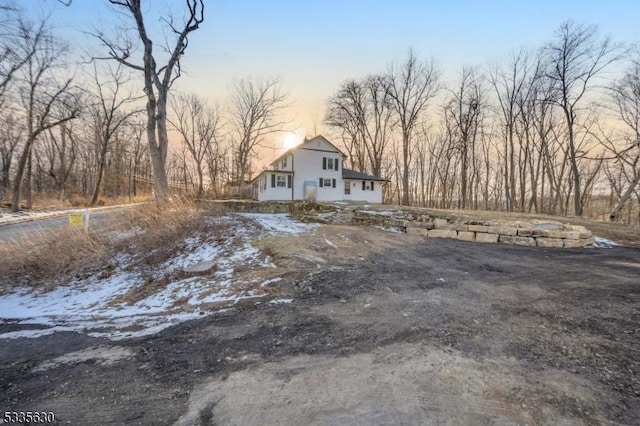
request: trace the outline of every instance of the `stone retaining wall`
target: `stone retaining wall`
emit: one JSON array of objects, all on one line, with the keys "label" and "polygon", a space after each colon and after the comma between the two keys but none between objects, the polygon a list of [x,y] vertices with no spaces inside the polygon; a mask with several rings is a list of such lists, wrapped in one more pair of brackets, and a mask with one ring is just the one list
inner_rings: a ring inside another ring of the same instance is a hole
[{"label": "stone retaining wall", "polygon": [[488,243],[502,243],[526,246],[570,248],[584,247],[594,243],[594,235],[584,227],[552,221],[533,220],[527,221],[508,221],[471,219],[448,217],[436,217],[429,214],[401,211],[380,211],[356,210],[353,214],[354,223],[396,228],[409,234],[426,236],[432,238],[447,238]]},{"label": "stone retaining wall", "polygon": [[500,243],[537,247],[577,248],[594,244],[594,235],[584,227],[547,220],[517,220],[511,221],[460,217],[444,212],[427,211],[423,209],[394,207],[387,209],[373,208],[365,206],[316,203],[292,203],[291,214],[301,220],[330,223],[364,225],[395,229],[410,234],[434,238],[449,238],[486,243]]},{"label": "stone retaining wall", "polygon": [[203,200],[198,203],[206,208],[219,209],[224,211],[250,213],[288,213],[292,204],[291,202],[273,201],[265,201],[261,202],[254,200]]}]

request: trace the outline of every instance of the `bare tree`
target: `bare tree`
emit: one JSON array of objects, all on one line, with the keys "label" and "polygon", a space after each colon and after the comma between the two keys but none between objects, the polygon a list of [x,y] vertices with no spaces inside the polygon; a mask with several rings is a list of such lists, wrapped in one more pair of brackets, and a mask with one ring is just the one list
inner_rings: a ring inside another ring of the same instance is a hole
[{"label": "bare tree", "polygon": [[[13,183],[12,210],[19,212],[23,179],[27,166],[31,167],[32,146],[41,133],[77,117],[80,111],[80,104],[79,99],[72,86],[72,78],[60,81],[57,76],[63,72],[62,67],[66,47],[62,42],[55,39],[44,21],[36,26],[23,20],[20,24],[21,37],[20,42],[20,55],[28,58],[24,66],[20,70],[20,79],[22,86],[19,90],[22,109],[21,114],[25,123],[25,139],[22,152],[18,160],[15,178]],[[31,181],[27,180],[29,190]]]},{"label": "bare tree", "polygon": [[159,67],[157,54],[154,50],[154,43],[150,37],[145,21],[145,14],[142,7],[142,0],[109,0],[110,3],[124,9],[134,20],[139,40],[143,46],[143,55],[141,63],[133,63],[130,58],[134,44],[132,40],[126,40],[120,44],[108,39],[102,34],[96,35],[109,50],[109,57],[135,70],[142,72],[144,76],[144,92],[147,98],[146,110],[147,114],[147,137],[149,148],[149,152],[152,162],[156,201],[165,201],[169,191],[167,175],[165,168],[169,143],[167,131],[167,104],[169,91],[173,83],[181,74],[180,61],[188,46],[188,35],[197,30],[204,20],[204,0],[185,0],[187,11],[186,17],[180,25],[175,23],[173,17],[165,18],[161,20],[176,37],[170,46],[168,41],[165,49],[168,54],[167,64]]},{"label": "bare tree", "polygon": [[366,100],[365,90],[362,83],[355,80],[347,80],[341,86],[336,94],[329,98],[327,105],[327,112],[325,118],[325,123],[332,128],[339,129],[341,134],[342,143],[348,154],[348,160],[350,163],[350,167],[363,172],[367,172],[367,158],[364,135]]},{"label": "bare tree", "polygon": [[412,138],[417,125],[420,121],[424,120],[428,103],[436,94],[439,88],[438,86],[439,74],[433,62],[421,64],[411,49],[406,60],[399,68],[391,67],[385,82],[385,86],[391,100],[392,107],[396,114],[401,133],[402,143],[402,181],[403,187],[402,204],[408,205],[410,201],[409,196],[409,173],[411,162],[410,158]]},{"label": "bare tree", "polygon": [[234,83],[230,109],[230,123],[233,134],[233,144],[235,168],[236,172],[234,178],[240,186],[244,185],[245,178],[250,168],[250,160],[255,151],[264,141],[265,136],[282,131],[283,127],[286,123],[281,116],[285,109],[289,106],[287,102],[288,94],[282,90],[278,78],[256,80],[250,79],[242,79]]},{"label": "bare tree", "polygon": [[210,108],[205,101],[194,94],[181,94],[171,98],[170,103],[174,118],[169,120],[170,123],[179,134],[190,155],[196,169],[197,179],[197,197],[201,198],[204,194],[204,178],[206,173],[207,155],[218,150],[219,139],[221,127],[220,116],[217,110]]},{"label": "bare tree", "polygon": [[622,47],[614,43],[608,38],[601,39],[598,34],[597,27],[581,25],[569,21],[562,24],[556,32],[556,40],[548,44],[544,49],[548,63],[545,75],[553,82],[554,91],[552,101],[563,111],[567,133],[568,151],[573,180],[574,214],[581,217],[583,209],[581,181],[579,161],[583,153],[579,152],[576,146],[578,117],[579,112],[587,94],[595,86],[594,81],[608,65],[619,59]]},{"label": "bare tree", "polygon": [[476,167],[475,161],[476,141],[479,135],[482,117],[485,106],[485,94],[481,82],[473,68],[463,67],[459,86],[456,91],[452,91],[450,97],[445,106],[444,111],[448,124],[447,132],[451,141],[452,148],[458,153],[460,161],[460,187],[459,191],[460,201],[459,207],[463,209],[468,208],[468,202],[472,198],[470,180],[474,178],[472,173]]},{"label": "bare tree", "polygon": [[626,127],[621,146],[607,139],[605,146],[614,155],[616,162],[620,164],[621,175],[626,176],[627,187],[620,195],[618,200],[608,216],[611,221],[616,221],[624,206],[634,193],[640,182],[640,59],[636,58],[632,63],[623,78],[614,84],[611,89],[611,96],[619,117]]},{"label": "bare tree", "polygon": [[342,85],[337,94],[329,99],[327,115],[325,121],[327,125],[339,129],[345,134],[349,135],[350,139],[346,145],[348,153],[354,156],[356,167],[359,171],[372,173],[377,176],[381,175],[383,158],[393,130],[395,125],[390,97],[385,85],[385,77],[381,75],[372,75],[360,81],[349,80]]},{"label": "bare tree", "polygon": [[108,152],[114,137],[118,132],[134,115],[142,111],[130,106],[138,99],[131,93],[124,91],[124,86],[129,82],[129,78],[124,72],[122,65],[118,64],[115,68],[108,67],[109,79],[102,79],[96,64],[94,62],[93,75],[95,90],[94,96],[95,102],[91,110],[91,114],[98,151],[98,160],[95,183],[90,203],[94,207],[98,201],[105,170]]},{"label": "bare tree", "polygon": [[504,127],[503,135],[504,139],[503,148],[505,164],[504,170],[506,207],[507,211],[513,211],[516,194],[516,168],[518,163],[515,158],[516,148],[516,128],[520,115],[523,111],[519,105],[528,98],[532,84],[532,79],[535,79],[536,71],[531,69],[528,51],[521,49],[511,53],[507,66],[503,69],[495,68],[490,75],[490,80],[494,88],[498,103],[500,119]]},{"label": "bare tree", "polygon": [[53,179],[57,192],[58,199],[65,199],[67,195],[67,184],[72,174],[78,156],[79,144],[75,132],[69,122],[58,126],[59,135],[55,135],[54,129],[50,129],[44,133],[44,143],[47,153],[45,156],[48,160],[48,175]]},{"label": "bare tree", "polygon": [[[32,43],[31,50],[25,51],[24,46],[21,42],[22,30],[22,18],[18,9],[3,4],[0,8],[0,40],[0,109],[4,104],[6,91],[15,74],[36,52]],[[42,37],[43,32],[34,32],[34,37]]]},{"label": "bare tree", "polygon": [[9,190],[10,186],[11,167],[19,143],[23,138],[24,127],[14,114],[5,112],[5,114],[0,115],[0,200],[4,199],[4,194]]}]

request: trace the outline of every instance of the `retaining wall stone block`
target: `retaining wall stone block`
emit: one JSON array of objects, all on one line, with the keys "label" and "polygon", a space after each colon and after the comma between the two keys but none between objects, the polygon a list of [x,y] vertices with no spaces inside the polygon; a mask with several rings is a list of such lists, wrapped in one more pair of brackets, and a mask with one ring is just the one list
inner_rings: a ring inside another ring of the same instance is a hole
[{"label": "retaining wall stone block", "polygon": [[408,227],[406,227],[406,233],[412,235],[428,236],[428,234],[429,230],[424,228]]},{"label": "retaining wall stone block", "polygon": [[509,226],[505,226],[493,225],[495,226],[490,226],[486,229],[488,233],[497,234],[508,236],[513,236],[517,235],[517,228],[515,227]]},{"label": "retaining wall stone block", "polygon": [[538,237],[540,238],[536,238],[536,243],[538,247],[549,248],[562,248],[564,243],[562,239],[552,238]]},{"label": "retaining wall stone block", "polygon": [[458,231],[457,234],[457,238],[458,240],[469,241],[475,241],[475,237],[476,233],[475,232],[465,231]]},{"label": "retaining wall stone block", "polygon": [[456,239],[457,237],[457,233],[455,230],[433,229],[428,231],[428,237],[437,238],[451,238]]},{"label": "retaining wall stone block", "polygon": [[475,224],[469,224],[468,226],[468,230],[474,232],[481,232],[486,233],[487,231],[487,226]]},{"label": "retaining wall stone block", "polygon": [[497,234],[485,233],[481,232],[477,232],[476,235],[476,241],[478,242],[491,243],[497,243],[498,241],[499,235]]}]

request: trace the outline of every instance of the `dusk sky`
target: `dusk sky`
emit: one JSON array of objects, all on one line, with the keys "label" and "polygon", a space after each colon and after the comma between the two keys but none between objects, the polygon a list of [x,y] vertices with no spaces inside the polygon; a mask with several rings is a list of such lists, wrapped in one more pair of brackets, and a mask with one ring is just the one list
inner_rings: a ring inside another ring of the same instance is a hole
[{"label": "dusk sky", "polygon": [[[455,81],[463,64],[481,66],[505,60],[511,50],[521,47],[537,48],[553,37],[554,31],[565,20],[572,19],[579,23],[598,24],[602,35],[611,35],[614,40],[634,43],[639,40],[638,22],[640,1],[568,1],[564,0],[512,1],[354,1],[216,0],[206,2],[204,25],[191,36],[189,48],[183,61],[184,75],[175,86],[179,90],[194,90],[211,101],[223,104],[233,79],[249,76],[280,76],[283,86],[291,95],[294,106],[292,111],[299,134],[310,133],[313,121],[322,122],[323,108],[327,99],[345,79],[385,70],[391,62],[402,60],[411,46],[422,58],[434,58],[442,72],[444,82]],[[102,27],[108,32],[123,18],[107,6],[107,0],[74,0],[70,7],[61,6],[54,0],[33,0],[19,3],[36,6],[30,12],[36,16],[51,12],[51,22],[73,41],[91,39],[84,33],[93,26]],[[148,8],[181,10],[183,0],[146,1]],[[158,22],[158,14],[150,22]]]}]

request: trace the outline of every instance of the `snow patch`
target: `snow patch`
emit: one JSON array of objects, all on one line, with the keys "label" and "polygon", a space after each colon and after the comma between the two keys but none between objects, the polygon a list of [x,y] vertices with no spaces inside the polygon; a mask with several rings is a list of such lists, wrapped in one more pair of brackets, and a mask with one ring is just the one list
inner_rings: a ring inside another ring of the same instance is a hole
[{"label": "snow patch", "polygon": [[288,304],[293,302],[293,299],[276,299],[269,301],[269,304]]},{"label": "snow patch", "polygon": [[367,210],[361,210],[360,213],[377,216],[390,216],[394,214],[395,213],[394,211],[382,210],[375,211]]},{"label": "snow patch", "polygon": [[[13,292],[0,296],[0,322],[36,325],[40,327],[0,334],[0,339],[34,338],[62,331],[84,332],[93,337],[104,337],[115,340],[153,334],[178,323],[213,314],[244,299],[261,298],[266,294],[252,288],[258,284],[244,282],[238,275],[237,271],[277,267],[271,260],[250,243],[250,237],[258,231],[254,225],[238,220],[237,215],[224,220],[231,221],[232,235],[198,235],[188,238],[178,245],[178,253],[172,258],[150,270],[130,256],[120,252],[110,263],[118,265],[107,278],[99,278],[100,271],[87,278],[75,280],[47,292],[34,290],[25,285],[16,287]],[[312,226],[295,222],[284,215],[257,215],[256,221],[270,232],[302,233]],[[214,262],[216,270],[203,276],[178,279],[155,288],[159,280],[177,273],[198,262]],[[277,281],[273,278],[263,282],[263,286]],[[150,272],[153,276],[149,285]]]},{"label": "snow patch", "polygon": [[616,243],[615,242],[602,237],[597,237],[597,235],[594,239],[593,247],[596,248],[612,248],[618,246],[620,245]]},{"label": "snow patch", "polygon": [[337,246],[329,240],[326,236],[325,234],[324,239],[324,240],[330,247],[337,248]]},{"label": "snow patch", "polygon": [[381,226],[373,226],[373,228],[389,232],[396,233],[405,233],[395,228],[389,228]]},{"label": "snow patch", "polygon": [[318,224],[311,224],[299,222],[291,218],[289,214],[285,213],[277,214],[247,213],[236,213],[245,218],[252,219],[268,232],[276,234],[300,234],[308,231],[318,226]]},{"label": "snow patch", "polygon": [[119,346],[97,346],[88,348],[78,351],[70,352],[63,355],[42,363],[32,369],[32,372],[37,372],[46,371],[62,365],[73,364],[90,361],[94,361],[99,365],[112,365],[121,360],[133,357],[134,353],[130,349]]},{"label": "snow patch", "polygon": [[283,280],[282,279],[281,277],[273,277],[275,278],[268,279],[262,282],[260,286],[263,287],[270,286],[268,285],[274,284]]}]

